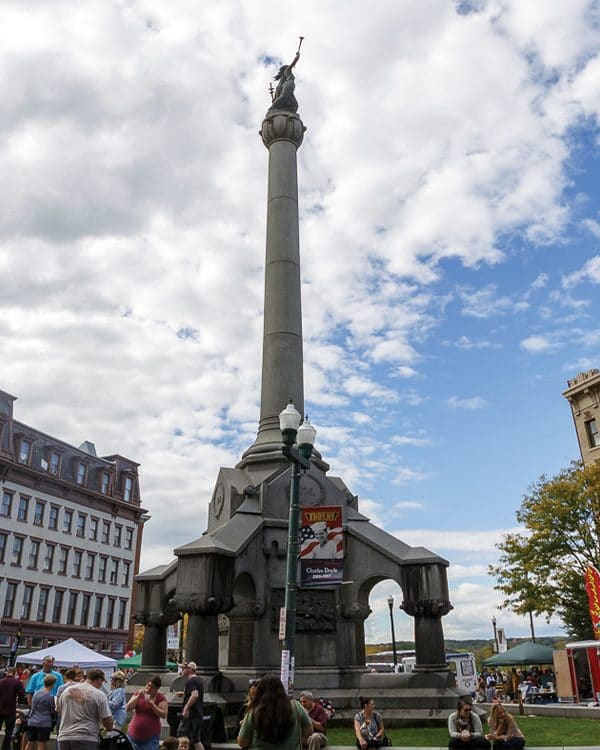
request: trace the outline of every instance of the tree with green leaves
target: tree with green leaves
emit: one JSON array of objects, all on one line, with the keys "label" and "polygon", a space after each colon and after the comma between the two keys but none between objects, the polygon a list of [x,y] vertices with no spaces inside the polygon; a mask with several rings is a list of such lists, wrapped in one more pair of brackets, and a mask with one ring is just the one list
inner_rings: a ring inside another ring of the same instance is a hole
[{"label": "tree with green leaves", "polygon": [[505,534],[497,547],[500,551],[499,564],[488,568],[488,573],[498,579],[495,588],[506,596],[502,606],[522,615],[532,612],[536,615],[556,616],[561,619],[571,637],[590,640],[594,637],[585,587],[584,573],[589,563],[600,567],[600,462],[584,468],[580,462],[575,462],[550,479],[543,476],[529,488],[516,515],[517,521],[524,526],[523,532]]}]

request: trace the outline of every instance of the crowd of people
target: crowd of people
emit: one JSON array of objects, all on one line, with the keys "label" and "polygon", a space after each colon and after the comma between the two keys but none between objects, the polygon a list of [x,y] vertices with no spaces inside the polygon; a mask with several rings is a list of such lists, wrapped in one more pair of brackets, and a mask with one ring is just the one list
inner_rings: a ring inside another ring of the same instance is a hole
[{"label": "crowd of people", "polygon": [[[1,750],[44,750],[52,732],[56,727],[59,750],[99,750],[100,730],[124,732],[133,750],[204,750],[202,741],[204,686],[194,661],[182,667],[183,689],[173,696],[181,700],[180,720],[175,737],[166,738],[161,744],[162,721],[167,718],[168,698],[162,691],[160,676],[150,676],[144,687],[126,694],[127,675],[120,671],[112,673],[108,686],[103,669],[91,669],[86,673],[74,667],[60,671],[54,668],[54,658],[48,655],[43,661],[41,669],[25,677],[13,667],[8,667],[0,679],[0,728],[4,723],[5,735]],[[288,696],[278,676],[268,674],[250,682],[248,693],[238,715],[237,742],[241,748],[295,750],[302,746],[310,750],[322,750],[327,744],[327,728],[334,708],[315,697],[311,691],[303,691],[297,700]],[[541,687],[553,682],[554,676],[548,669],[525,672],[513,669],[510,673],[492,672],[482,674],[480,681],[493,704],[486,734],[470,700],[462,700],[448,718],[449,750],[524,750],[525,739],[512,716],[489,690],[501,682],[507,696],[515,695],[522,682],[533,681]],[[360,708],[353,720],[356,749],[364,750],[392,745],[386,734],[382,715],[377,711],[373,697],[360,697]],[[25,719],[19,715],[18,706],[26,702],[30,708]]]},{"label": "crowd of people", "polygon": [[[159,676],[150,676],[144,687],[126,696],[127,674],[121,671],[112,672],[108,686],[104,670],[95,668],[87,671],[72,667],[61,670],[55,669],[53,656],[46,656],[39,671],[30,671],[22,668],[6,667],[0,681],[0,729],[4,726],[4,737],[1,750],[45,750],[52,731],[56,730],[59,750],[98,750],[101,742],[101,729],[113,734],[116,730],[125,734],[132,750],[159,750],[162,730],[161,721],[167,718],[168,699],[161,691],[161,680]],[[204,750],[201,739],[204,691],[202,679],[196,675],[196,664],[191,662],[183,667],[184,689],[175,695],[182,700],[181,720],[176,737],[169,738],[166,748],[181,750]],[[27,705],[27,710],[18,708]]]},{"label": "crowd of people", "polygon": [[479,677],[474,701],[491,703],[497,699],[518,701],[522,694],[522,687],[536,689],[549,690],[555,687],[556,681],[554,671],[547,667],[542,668],[534,666],[530,669],[518,669],[514,667],[509,671],[499,670],[483,670]]}]

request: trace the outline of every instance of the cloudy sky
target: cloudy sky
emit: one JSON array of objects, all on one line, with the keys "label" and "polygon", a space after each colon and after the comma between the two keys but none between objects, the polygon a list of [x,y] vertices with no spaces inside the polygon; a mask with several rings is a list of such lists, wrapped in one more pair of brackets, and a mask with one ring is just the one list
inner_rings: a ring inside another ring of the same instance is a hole
[{"label": "cloudy sky", "polygon": [[[256,133],[269,102],[268,87],[278,65],[292,60],[300,34],[306,37],[295,73],[300,113],[308,129],[299,156],[306,402],[323,456],[359,497],[362,512],[409,543],[426,546],[449,559],[453,611],[444,621],[448,637],[490,637],[493,613],[510,636],[527,635],[528,622],[495,609],[500,600],[486,571],[501,535],[515,527],[514,512],[529,484],[543,473],[552,474],[579,455],[569,409],[562,395],[568,377],[600,364],[600,200],[598,188],[600,89],[600,10],[589,0],[477,0],[338,0],[295,3],[170,0],[5,1],[0,29],[2,97],[0,113],[0,344],[2,352],[0,387],[17,396],[16,418],[77,445],[91,439],[102,456],[117,451],[141,462],[143,504],[153,516],[145,531],[142,567],[169,561],[172,548],[201,534],[218,467],[234,465],[257,431],[260,368],[267,153]],[[390,582],[373,590],[368,637],[389,638],[386,595],[400,593]],[[410,637],[410,621],[397,613],[399,637]],[[559,633],[560,625],[538,622],[538,633]]]}]

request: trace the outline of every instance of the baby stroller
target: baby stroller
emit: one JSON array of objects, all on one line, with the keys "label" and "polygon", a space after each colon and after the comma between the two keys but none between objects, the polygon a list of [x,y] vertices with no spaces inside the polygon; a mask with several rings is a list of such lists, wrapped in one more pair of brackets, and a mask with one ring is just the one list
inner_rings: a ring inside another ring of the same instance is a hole
[{"label": "baby stroller", "polygon": [[101,733],[99,741],[99,750],[133,750],[133,747],[126,734],[118,730],[112,730]]},{"label": "baby stroller", "polygon": [[26,718],[29,712],[30,711],[17,710],[16,715],[16,720],[11,738],[11,746],[12,750],[20,750],[23,736],[26,730]]}]

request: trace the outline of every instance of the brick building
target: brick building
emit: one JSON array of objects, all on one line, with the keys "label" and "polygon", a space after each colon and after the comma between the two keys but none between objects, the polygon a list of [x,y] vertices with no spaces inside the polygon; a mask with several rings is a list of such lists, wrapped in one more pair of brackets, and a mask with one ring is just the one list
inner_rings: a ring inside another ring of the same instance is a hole
[{"label": "brick building", "polygon": [[141,505],[137,463],[118,454],[98,457],[92,443],[86,441],[77,448],[13,419],[14,397],[0,389],[0,655],[7,656],[14,648],[20,631],[19,651],[41,649],[70,636],[94,649],[119,658],[131,645],[133,637],[134,577],[138,571],[143,525],[148,517]]},{"label": "brick building", "polygon": [[562,393],[569,402],[572,413],[583,464],[587,466],[600,460],[600,370],[592,369],[579,374],[574,378],[567,381],[567,389]]}]

